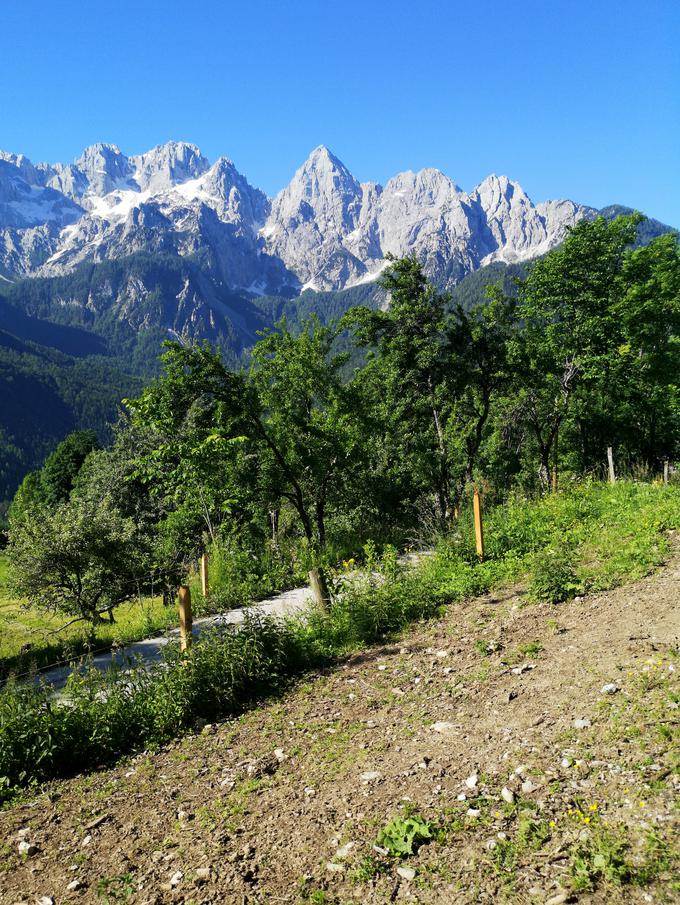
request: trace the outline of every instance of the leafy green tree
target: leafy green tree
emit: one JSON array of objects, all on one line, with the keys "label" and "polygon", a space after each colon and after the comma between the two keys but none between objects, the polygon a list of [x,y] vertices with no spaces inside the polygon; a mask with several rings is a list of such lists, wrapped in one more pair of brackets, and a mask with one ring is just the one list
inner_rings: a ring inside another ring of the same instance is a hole
[{"label": "leafy green tree", "polygon": [[332,355],[334,330],[320,326],[316,317],[303,323],[299,333],[293,334],[284,322],[279,323],[276,330],[266,334],[253,350],[252,380],[262,407],[262,435],[264,446],[261,461],[262,472],[273,499],[279,496],[285,498],[296,511],[306,539],[312,547],[323,550],[326,544],[326,516],[329,505],[342,506],[352,498],[352,469],[359,463],[356,455],[361,434],[360,415],[352,389],[341,377],[341,370],[347,358],[346,354]]},{"label": "leafy green tree", "polygon": [[472,482],[495,402],[510,384],[511,372],[508,356],[509,344],[515,333],[515,299],[505,297],[499,288],[489,286],[487,290],[488,301],[467,312],[458,305],[448,328],[447,358],[450,401],[447,422],[447,442],[456,479],[455,498],[458,503],[466,484]]},{"label": "leafy green tree", "polygon": [[18,596],[27,598],[29,603],[51,612],[67,614],[95,625],[102,621],[102,614],[106,612],[113,622],[113,607],[137,594],[143,570],[137,553],[134,524],[120,515],[109,498],[96,503],[89,501],[65,501],[55,507],[38,506],[10,525],[10,541],[8,549],[10,564],[10,587]]},{"label": "leafy green tree", "polygon": [[614,308],[614,316],[620,325],[621,339],[615,358],[613,380],[616,390],[609,396],[615,410],[609,415],[618,445],[632,458],[639,458],[648,463],[676,456],[680,450],[680,249],[677,234],[666,234],[628,254],[624,262],[622,294]]},{"label": "leafy green tree", "polygon": [[447,296],[441,294],[427,281],[420,263],[412,256],[400,260],[390,259],[392,263],[379,283],[389,296],[389,308],[377,311],[362,307],[351,309],[340,324],[352,328],[357,344],[375,349],[376,361],[372,376],[380,384],[391,414],[389,419],[398,431],[400,452],[404,460],[409,460],[416,480],[436,495],[440,517],[445,521],[452,509],[452,482],[446,438],[446,408],[448,396],[445,377],[447,372],[446,359]]},{"label": "leafy green tree", "polygon": [[99,443],[95,432],[91,430],[84,430],[71,433],[68,437],[59,444],[53,453],[49,455],[40,473],[40,482],[43,500],[49,506],[54,506],[68,499],[79,471],[88,455],[94,450],[99,448]]},{"label": "leafy green tree", "polygon": [[532,432],[538,450],[540,482],[547,487],[551,462],[559,434],[577,387],[598,385],[601,392],[609,393],[613,390],[612,365],[615,350],[620,343],[620,327],[615,313],[617,301],[622,294],[625,253],[635,240],[639,215],[608,221],[601,217],[593,221],[581,220],[568,234],[563,245],[535,263],[524,281],[519,283],[517,314],[523,328],[515,334],[511,359],[517,374],[515,416],[521,418]]},{"label": "leafy green tree", "polygon": [[381,283],[389,295],[389,307],[381,312],[358,307],[347,314],[343,322],[351,326],[359,344],[375,349],[375,358],[369,364],[362,382],[374,384],[374,402],[379,408],[385,448],[397,452],[389,466],[391,477],[398,476],[397,484],[403,486],[404,472],[399,473],[398,462],[405,468],[414,486],[436,496],[440,521],[446,524],[461,496],[466,483],[472,480],[495,397],[508,381],[507,344],[513,329],[514,302],[498,291],[485,303],[468,312],[460,305],[448,312],[449,299],[428,283],[420,263],[413,256],[392,263]]},{"label": "leafy green tree", "polygon": [[[302,532],[314,558],[325,549],[327,506],[336,504],[348,486],[345,474],[359,435],[349,393],[339,377],[345,356],[330,356],[333,333],[314,320],[303,323],[300,334],[293,335],[283,323],[262,339],[253,352],[253,366],[249,377],[229,371],[218,356],[206,346],[192,348],[170,343],[164,355],[164,374],[136,400],[128,401],[134,426],[150,431],[154,438],[150,451],[139,459],[138,476],[168,500],[169,526],[189,543],[191,532],[188,509],[192,504],[210,532],[216,519],[238,504],[244,494],[259,501],[265,512],[285,499],[297,515]],[[328,599],[323,571],[314,570],[320,599]]]}]

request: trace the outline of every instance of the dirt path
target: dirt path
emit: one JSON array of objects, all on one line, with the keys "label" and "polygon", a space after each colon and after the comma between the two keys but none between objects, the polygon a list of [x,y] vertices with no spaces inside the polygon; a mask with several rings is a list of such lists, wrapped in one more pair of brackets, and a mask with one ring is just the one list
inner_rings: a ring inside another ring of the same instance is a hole
[{"label": "dirt path", "polygon": [[[44,895],[59,905],[66,902],[195,903],[455,903],[631,903],[680,901],[672,858],[678,832],[677,811],[680,683],[680,554],[660,572],[635,584],[558,607],[527,605],[521,594],[508,591],[450,608],[441,622],[417,626],[399,642],[368,650],[234,721],[210,727],[156,754],[145,753],[114,769],[55,785],[38,797],[0,814],[0,836],[5,844],[0,871],[0,901],[35,903]],[[400,860],[375,849],[377,834],[397,815],[412,812],[428,824],[431,837],[415,854]],[[36,853],[22,859],[16,851],[21,837],[37,847]]]},{"label": "dirt path", "polygon": [[[311,592],[308,587],[293,589],[254,604],[250,607],[239,607],[224,613],[197,618],[193,621],[192,634],[194,638],[199,638],[202,633],[222,627],[241,624],[247,610],[256,611],[268,616],[285,617],[302,611],[310,604]],[[164,634],[127,644],[86,659],[86,665],[104,672],[113,666],[124,667],[129,663],[141,661],[150,665],[160,662],[163,656],[163,650],[169,642],[179,640],[179,629],[172,629]],[[70,664],[43,670],[31,681],[37,682],[48,681],[57,691],[63,688],[74,669]]]},{"label": "dirt path", "polygon": [[[192,636],[197,640],[203,633],[229,626],[238,625],[243,622],[247,611],[260,613],[265,616],[281,618],[303,612],[313,600],[311,588],[307,586],[288,590],[272,597],[255,602],[247,607],[240,607],[221,613],[193,619]],[[156,636],[123,645],[85,659],[83,666],[74,669],[93,668],[104,672],[114,666],[123,668],[132,662],[142,662],[152,666],[163,659],[163,650],[170,641],[178,642],[180,629],[176,628]],[[71,663],[41,670],[30,682],[49,682],[57,692],[64,688],[74,668]],[[399,562],[406,566],[414,566],[425,556],[430,555],[430,550],[425,552],[404,554],[398,557]],[[358,570],[353,575],[359,577],[362,573]]]}]

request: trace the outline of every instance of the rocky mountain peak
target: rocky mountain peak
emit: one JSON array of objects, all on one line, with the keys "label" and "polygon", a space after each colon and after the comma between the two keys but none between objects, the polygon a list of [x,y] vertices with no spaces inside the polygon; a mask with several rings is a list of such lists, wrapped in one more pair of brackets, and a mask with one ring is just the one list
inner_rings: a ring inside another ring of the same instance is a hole
[{"label": "rocky mountain peak", "polygon": [[134,177],[140,189],[155,192],[166,190],[177,184],[202,176],[210,167],[210,163],[195,144],[171,141],[155,147],[144,154],[129,158],[131,164],[134,169]]},{"label": "rocky mountain peak", "polygon": [[130,187],[132,171],[129,160],[115,144],[96,143],[87,147],[76,161],[74,166],[85,178],[87,182],[87,193],[102,197],[117,188]]}]

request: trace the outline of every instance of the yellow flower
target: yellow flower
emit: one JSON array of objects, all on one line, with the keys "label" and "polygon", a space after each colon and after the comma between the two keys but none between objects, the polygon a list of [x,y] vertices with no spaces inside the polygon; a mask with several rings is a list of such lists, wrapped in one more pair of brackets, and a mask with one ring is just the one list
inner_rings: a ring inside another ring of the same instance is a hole
[{"label": "yellow flower", "polygon": [[646,806],[646,802],[644,801],[640,801],[639,804],[640,807],[644,807]]},{"label": "yellow flower", "polygon": [[552,820],[549,822],[549,826],[552,828],[554,828],[556,825],[556,821]]},{"label": "yellow flower", "polygon": [[589,816],[585,816],[583,819],[583,821],[585,824],[589,824],[591,819]]},{"label": "yellow flower", "polygon": [[593,811],[597,811],[598,809],[598,805],[599,804],[595,803],[591,805],[590,804],[589,810]]}]

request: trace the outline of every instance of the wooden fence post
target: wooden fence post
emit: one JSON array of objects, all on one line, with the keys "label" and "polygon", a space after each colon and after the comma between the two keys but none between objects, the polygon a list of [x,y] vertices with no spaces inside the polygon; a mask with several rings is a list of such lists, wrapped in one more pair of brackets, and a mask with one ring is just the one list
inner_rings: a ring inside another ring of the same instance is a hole
[{"label": "wooden fence post", "polygon": [[669,460],[664,458],[663,469],[663,481],[666,486],[668,484],[669,474]]},{"label": "wooden fence post", "polygon": [[609,475],[609,482],[613,485],[616,481],[616,476],[614,466],[613,454],[613,450],[611,446],[607,448],[608,467]]},{"label": "wooden fence post", "polygon": [[180,651],[186,651],[191,644],[193,619],[192,615],[191,596],[190,588],[186,585],[179,586],[179,610],[180,632]]},{"label": "wooden fence post", "polygon": [[203,552],[200,563],[200,569],[202,594],[205,599],[209,593],[209,577],[208,554]]},{"label": "wooden fence post", "polygon": [[552,470],[552,494],[556,494],[558,490],[558,472],[557,465],[553,465]]},{"label": "wooden fence post", "polygon": [[484,557],[484,546],[483,529],[480,494],[475,486],[473,498],[473,506],[476,546],[476,551],[481,562]]}]

